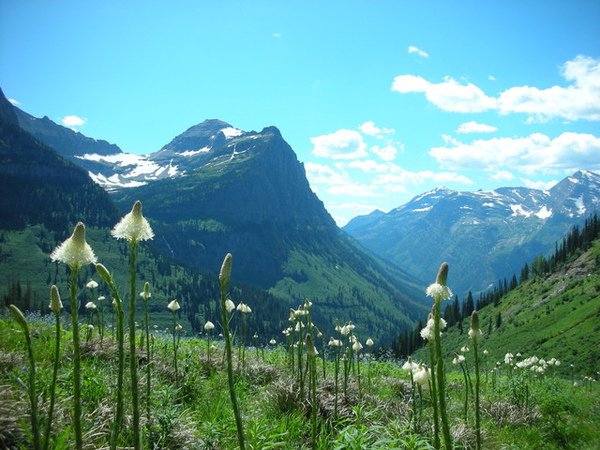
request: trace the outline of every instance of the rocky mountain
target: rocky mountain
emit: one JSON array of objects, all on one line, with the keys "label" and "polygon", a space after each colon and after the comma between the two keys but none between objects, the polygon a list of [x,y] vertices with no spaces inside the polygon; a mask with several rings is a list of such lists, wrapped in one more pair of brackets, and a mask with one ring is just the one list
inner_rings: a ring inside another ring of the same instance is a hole
[{"label": "rocky mountain", "polygon": [[259,132],[245,132],[219,120],[207,120],[190,128],[157,151],[146,155],[130,155],[102,141],[95,141],[46,119],[37,119],[17,111],[20,123],[27,123],[32,133],[40,140],[54,146],[57,151],[86,170],[90,178],[110,192],[113,200],[122,211],[127,211],[137,198],[143,202],[145,215],[151,220],[156,235],[152,245],[180,263],[205,270],[217,270],[226,251],[234,254],[234,279],[267,290],[291,307],[309,298],[315,303],[314,313],[325,328],[333,328],[333,321],[353,320],[374,337],[389,338],[425,314],[427,305],[422,300],[422,287],[400,269],[373,256],[338,228],[308,184],[303,166],[276,128],[268,127]]},{"label": "rocky mountain", "polygon": [[424,278],[440,260],[449,261],[453,274],[451,283],[455,291],[461,295],[470,290],[474,292],[483,290],[496,280],[518,274],[523,265],[537,255],[547,253],[572,225],[582,222],[591,213],[600,208],[600,175],[586,171],[579,171],[560,182],[547,191],[518,187],[497,189],[491,192],[460,192],[439,188],[416,197],[404,205],[387,213],[376,211],[368,215],[355,218],[345,226],[344,230],[376,254],[403,267],[416,277]]},{"label": "rocky mountain", "polygon": [[417,285],[400,269],[388,267],[363,249],[339,230],[321,202],[310,188],[303,165],[275,127],[268,127],[259,132],[243,132],[221,121],[209,120],[189,129],[159,151],[149,156],[154,161],[166,161],[182,169],[180,176],[151,182],[139,187],[114,191],[113,199],[126,210],[135,199],[140,199],[157,232],[156,243],[177,260],[199,267],[217,268],[225,251],[233,252],[237,279],[262,287],[284,299],[299,303],[307,296],[315,303],[314,313],[332,326],[332,319],[357,321],[369,332],[382,337],[425,313],[425,305],[417,300],[423,296]]},{"label": "rocky mountain", "polygon": [[17,229],[32,224],[43,224],[51,230],[66,230],[80,220],[95,225],[104,225],[110,223],[116,218],[118,213],[107,193],[89,178],[85,171],[61,157],[54,150],[38,141],[20,127],[14,110],[0,89],[0,208],[3,212],[0,216],[0,228],[9,229]]}]

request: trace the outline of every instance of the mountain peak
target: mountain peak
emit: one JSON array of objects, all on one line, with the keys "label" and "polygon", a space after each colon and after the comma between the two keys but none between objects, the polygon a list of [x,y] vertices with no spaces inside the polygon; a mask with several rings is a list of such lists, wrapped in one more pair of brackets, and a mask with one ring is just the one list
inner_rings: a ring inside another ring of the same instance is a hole
[{"label": "mountain peak", "polygon": [[1,88],[0,89],[0,122],[9,123],[13,125],[18,125],[18,121],[13,107],[11,103],[7,100]]},{"label": "mountain peak", "polygon": [[236,128],[230,124],[221,120],[215,119],[207,119],[200,123],[189,128],[184,132],[176,137],[161,149],[161,152],[170,151],[178,153],[187,152],[193,152],[205,148],[210,148],[227,140],[238,136],[244,132]]}]

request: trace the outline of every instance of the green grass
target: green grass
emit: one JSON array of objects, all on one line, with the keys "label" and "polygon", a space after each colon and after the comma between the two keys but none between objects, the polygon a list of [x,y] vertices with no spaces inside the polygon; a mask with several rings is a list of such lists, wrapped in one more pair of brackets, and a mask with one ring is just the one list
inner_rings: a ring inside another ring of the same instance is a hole
[{"label": "green grass", "polygon": [[[569,378],[537,377],[527,371],[519,375],[515,372],[510,378],[506,373],[498,378],[493,387],[491,378],[482,380],[482,413],[484,449],[562,449],[598,449],[600,438],[596,425],[600,420],[600,390],[596,384],[573,386]],[[157,448],[218,449],[237,449],[236,429],[228,393],[226,375],[222,364],[223,343],[217,341],[217,350],[211,354],[212,370],[207,366],[206,341],[194,338],[181,340],[179,383],[174,382],[170,335],[157,334],[154,341],[155,361],[152,396],[154,421],[150,425],[142,418],[146,448],[151,438]],[[355,384],[351,383],[348,400],[341,400],[339,420],[334,419],[332,409],[333,365],[328,363],[328,380],[323,380],[319,369],[317,449],[431,449],[431,405],[427,388],[418,404],[424,408],[416,430],[410,425],[410,385],[407,374],[395,361],[373,361],[371,365],[372,388],[366,387],[367,364],[360,364],[365,392],[362,399],[358,398]],[[248,449],[311,449],[310,406],[307,398],[301,399],[288,371],[285,352],[278,346],[257,358],[253,349],[247,352],[247,366],[236,372],[236,391],[240,402]],[[114,404],[116,349],[110,335],[101,347],[98,337],[94,336],[91,344],[84,347],[82,361],[83,434],[85,443],[97,448],[107,445]],[[23,380],[26,365],[24,339],[16,324],[7,317],[0,320],[0,386],[6,387],[15,398],[26,399],[26,389],[19,380]],[[71,448],[73,440],[70,415],[71,351],[70,333],[67,329],[63,334],[53,438],[57,441],[56,448]],[[29,315],[38,370],[37,390],[40,395],[41,415],[45,417],[52,365],[52,326],[47,317]],[[474,444],[473,418],[466,425],[462,420],[463,397],[462,374],[456,371],[447,373],[450,421],[458,448],[469,448]],[[28,445],[27,402],[20,402],[18,408],[19,422],[0,432],[0,446]],[[120,445],[126,446],[133,438],[127,424],[120,437]],[[0,397],[0,413],[13,405],[3,393]],[[126,385],[126,424],[131,414],[128,393],[131,389]],[[523,392],[529,393],[525,406]],[[141,373],[146,369],[142,358]]]},{"label": "green grass", "polygon": [[[554,370],[559,374],[568,378],[574,373],[580,377],[595,374],[600,371],[600,267],[598,263],[600,252],[600,241],[596,241],[594,246],[555,273],[545,278],[540,277],[529,280],[503,298],[498,306],[489,305],[479,310],[480,326],[484,334],[480,344],[481,351],[488,349],[490,366],[497,361],[503,362],[505,353],[521,353],[524,358],[534,355],[547,360],[553,357],[561,361],[561,365]],[[462,335],[456,326],[444,333],[444,349],[448,358],[471,340],[468,336],[469,319],[464,319]],[[502,325],[496,329],[496,318],[499,313],[502,318]],[[426,350],[419,350],[416,356],[422,359],[426,357]],[[488,326],[491,320],[492,326],[491,334]]]}]

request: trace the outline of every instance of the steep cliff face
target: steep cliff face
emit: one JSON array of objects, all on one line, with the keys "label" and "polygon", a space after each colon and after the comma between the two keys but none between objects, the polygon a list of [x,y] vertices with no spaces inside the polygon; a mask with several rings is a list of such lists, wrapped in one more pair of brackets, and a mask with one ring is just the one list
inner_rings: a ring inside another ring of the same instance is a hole
[{"label": "steep cliff face", "polygon": [[[155,182],[142,187],[116,192],[114,198],[125,208],[136,199],[141,199],[149,216],[159,223],[158,229],[162,231],[162,245],[175,257],[202,267],[216,267],[224,251],[235,251],[237,271],[243,280],[269,287],[282,277],[282,266],[291,242],[304,241],[310,242],[314,233],[337,233],[337,228],[321,202],[310,189],[302,165],[276,128],[270,127],[259,133],[247,133],[226,141],[213,140],[209,160],[187,176]],[[205,143],[194,142],[194,147]]]},{"label": "steep cliff face", "polygon": [[79,220],[92,225],[106,225],[113,222],[117,216],[117,212],[107,193],[93,182],[84,171],[67,161],[19,127],[15,113],[11,114],[12,107],[0,90],[0,211],[0,228],[19,229],[29,225],[42,224],[53,230],[64,231]]}]

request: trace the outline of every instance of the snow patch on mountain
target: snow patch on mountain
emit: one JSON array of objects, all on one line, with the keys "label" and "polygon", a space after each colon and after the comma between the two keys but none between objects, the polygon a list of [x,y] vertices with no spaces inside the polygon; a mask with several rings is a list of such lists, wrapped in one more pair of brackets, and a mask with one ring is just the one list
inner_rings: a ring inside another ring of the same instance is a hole
[{"label": "snow patch on mountain", "polygon": [[510,208],[512,211],[512,216],[522,216],[526,218],[529,218],[533,213],[524,209],[522,205],[518,204],[512,204],[511,203]]},{"label": "snow patch on mountain", "polygon": [[536,214],[534,215],[543,220],[544,220],[552,216],[552,209],[548,209],[546,206],[542,206],[540,209]]},{"label": "snow patch on mountain", "polygon": [[211,147],[207,146],[204,147],[197,150],[189,150],[182,152],[178,152],[177,154],[184,157],[189,157],[197,155],[203,153],[208,153],[211,149]]},{"label": "snow patch on mountain", "polygon": [[239,136],[243,133],[243,131],[233,127],[227,127],[220,130],[220,132],[224,135],[226,139],[230,139]]}]

